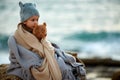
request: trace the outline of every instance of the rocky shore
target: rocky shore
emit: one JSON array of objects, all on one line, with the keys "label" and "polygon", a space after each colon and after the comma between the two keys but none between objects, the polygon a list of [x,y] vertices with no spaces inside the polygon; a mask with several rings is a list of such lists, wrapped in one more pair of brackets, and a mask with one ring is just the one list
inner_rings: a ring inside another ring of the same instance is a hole
[{"label": "rocky shore", "polygon": [[[111,59],[101,59],[97,58],[91,59],[81,59],[77,58],[77,54],[73,53],[75,54],[72,53],[73,56],[75,56],[77,61],[79,62],[83,62],[85,64],[85,68],[87,73],[87,80],[120,80],[120,61],[116,61]],[[0,67],[0,80],[23,80],[18,77],[13,75],[7,75],[6,73],[7,67],[8,69],[9,64],[1,64]]]},{"label": "rocky shore", "polygon": [[113,60],[109,58],[102,59],[97,57],[96,58],[88,59],[81,59],[77,57],[77,53],[73,52],[66,52],[70,54],[71,54],[76,57],[77,62],[81,62],[81,61],[85,64],[85,68],[87,73],[87,80],[120,80],[120,61],[114,60]]}]

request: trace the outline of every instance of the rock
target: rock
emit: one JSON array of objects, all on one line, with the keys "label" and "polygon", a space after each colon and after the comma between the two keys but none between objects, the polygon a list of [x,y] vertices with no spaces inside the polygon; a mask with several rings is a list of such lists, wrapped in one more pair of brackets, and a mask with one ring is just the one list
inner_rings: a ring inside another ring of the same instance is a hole
[{"label": "rock", "polygon": [[112,80],[120,80],[120,71],[118,71],[114,73],[112,77]]},{"label": "rock", "polygon": [[102,66],[100,65],[111,67],[109,66],[113,67],[111,66],[115,67],[119,67],[120,65],[120,61],[116,60],[112,60],[111,58],[105,58],[101,59],[103,58],[99,58],[95,57],[97,58],[93,58],[87,59],[89,58],[82,59],[77,57],[77,53],[75,52],[71,52],[67,51],[66,53],[73,55],[76,59],[77,63],[78,62],[84,63],[87,67],[90,66],[100,66],[98,65]]},{"label": "rock", "polygon": [[0,80],[23,80],[18,77],[13,75],[7,75],[6,73],[7,67],[8,69],[9,64],[1,64],[0,67]]},{"label": "rock", "polygon": [[[111,80],[110,78],[113,78],[111,79],[114,80],[120,80],[120,61],[116,60],[113,60],[109,58],[102,59],[100,58],[96,58],[86,59],[82,59],[77,57],[77,53],[73,52],[66,52],[74,56],[75,58],[76,56],[76,61],[79,62],[80,62],[84,63],[86,67],[85,68],[87,73],[88,79],[89,80],[93,80],[93,78],[94,77],[95,79],[94,80],[95,80],[98,78],[109,78],[109,79],[106,80]],[[94,76],[93,75],[91,79],[91,73],[92,75],[95,74]],[[89,76],[90,74],[90,78]],[[101,79],[98,79],[99,80]]]}]

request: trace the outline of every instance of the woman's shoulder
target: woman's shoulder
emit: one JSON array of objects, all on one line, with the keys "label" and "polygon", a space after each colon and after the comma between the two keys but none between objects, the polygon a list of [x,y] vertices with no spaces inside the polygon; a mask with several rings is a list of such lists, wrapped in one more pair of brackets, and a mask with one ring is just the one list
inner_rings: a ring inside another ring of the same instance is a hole
[{"label": "woman's shoulder", "polygon": [[14,36],[12,35],[10,35],[8,39],[8,42],[11,41],[15,40]]},{"label": "woman's shoulder", "polygon": [[16,43],[15,39],[13,35],[10,35],[8,39],[8,46]]}]

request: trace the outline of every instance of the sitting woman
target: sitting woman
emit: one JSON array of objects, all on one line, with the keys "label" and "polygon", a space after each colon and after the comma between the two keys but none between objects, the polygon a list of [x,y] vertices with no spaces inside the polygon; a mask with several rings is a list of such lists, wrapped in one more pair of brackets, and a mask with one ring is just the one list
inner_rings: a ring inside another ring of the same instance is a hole
[{"label": "sitting woman", "polygon": [[48,41],[46,37],[47,37],[47,34],[46,23],[44,23],[40,25],[38,25],[39,13],[36,8],[35,5],[36,4],[28,3],[23,4],[22,2],[19,2],[19,5],[21,9],[20,12],[21,21],[18,25],[17,29],[13,35],[9,37],[8,44],[10,51],[10,55],[9,60],[10,58],[10,64],[8,68],[7,73],[11,75],[15,75],[19,77],[24,80],[85,80],[86,72],[84,68],[84,65],[81,63],[76,62],[76,59],[71,55],[67,54],[60,49],[57,45]]}]

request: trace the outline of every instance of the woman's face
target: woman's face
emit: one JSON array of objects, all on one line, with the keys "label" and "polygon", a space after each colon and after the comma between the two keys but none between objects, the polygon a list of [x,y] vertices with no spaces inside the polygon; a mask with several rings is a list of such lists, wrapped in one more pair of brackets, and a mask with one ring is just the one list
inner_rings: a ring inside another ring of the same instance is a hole
[{"label": "woman's face", "polygon": [[36,26],[34,25],[38,25],[38,22],[39,16],[33,16],[31,17],[23,23],[25,24],[25,25],[31,29],[32,29]]}]

